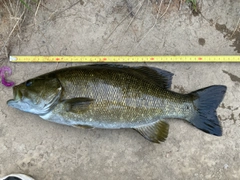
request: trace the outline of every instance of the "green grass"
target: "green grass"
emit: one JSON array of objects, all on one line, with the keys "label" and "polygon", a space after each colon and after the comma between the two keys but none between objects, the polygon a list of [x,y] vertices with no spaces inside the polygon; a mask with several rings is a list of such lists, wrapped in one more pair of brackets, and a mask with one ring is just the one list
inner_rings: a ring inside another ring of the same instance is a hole
[{"label": "green grass", "polygon": [[[26,1],[22,0],[19,0],[26,8],[30,10],[31,9],[29,5]],[[30,0],[32,1],[36,3],[37,3],[37,0]]]},{"label": "green grass", "polygon": [[186,3],[190,4],[190,6],[192,10],[193,11],[198,12],[197,1],[198,0],[186,0]]}]

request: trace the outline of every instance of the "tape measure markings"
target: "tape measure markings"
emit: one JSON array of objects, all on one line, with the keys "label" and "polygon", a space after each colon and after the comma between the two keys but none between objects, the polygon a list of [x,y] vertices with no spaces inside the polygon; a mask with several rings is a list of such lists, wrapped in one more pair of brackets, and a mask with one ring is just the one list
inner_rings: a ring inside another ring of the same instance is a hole
[{"label": "tape measure markings", "polygon": [[107,63],[114,62],[240,62],[240,56],[10,56],[9,59],[12,62],[109,62]]}]

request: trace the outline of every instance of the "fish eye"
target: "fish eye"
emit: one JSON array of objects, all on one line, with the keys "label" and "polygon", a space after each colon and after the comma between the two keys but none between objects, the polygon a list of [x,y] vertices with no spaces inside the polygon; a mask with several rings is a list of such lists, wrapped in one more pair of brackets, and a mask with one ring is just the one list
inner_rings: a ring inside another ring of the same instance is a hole
[{"label": "fish eye", "polygon": [[25,85],[28,87],[32,85],[34,83],[30,80],[29,80],[27,81],[26,81]]}]

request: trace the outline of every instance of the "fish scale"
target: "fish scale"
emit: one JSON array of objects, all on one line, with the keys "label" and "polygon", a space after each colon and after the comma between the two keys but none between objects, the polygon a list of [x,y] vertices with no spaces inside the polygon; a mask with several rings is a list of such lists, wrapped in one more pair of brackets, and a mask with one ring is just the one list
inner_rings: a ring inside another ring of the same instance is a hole
[{"label": "fish scale", "polygon": [[[71,98],[72,95],[80,97],[88,97],[97,101],[89,106],[90,111],[81,114],[79,119],[87,119],[91,117],[92,121],[101,122],[98,128],[106,128],[106,126],[111,126],[111,128],[117,128],[121,123],[121,128],[131,128],[137,125],[140,126],[147,123],[152,123],[164,118],[177,118],[182,110],[182,95],[165,90],[157,85],[136,77],[129,73],[125,73],[122,71],[116,72],[116,70],[108,69],[97,69],[94,71],[88,71],[85,69],[74,69],[70,72],[66,74],[72,74],[72,77],[78,77],[73,79],[74,88],[70,87],[68,84],[64,83],[69,77],[62,72],[56,74],[64,89],[64,94],[62,98],[65,99]],[[172,94],[176,95],[175,99],[171,99]],[[171,105],[175,102],[174,109]],[[87,87],[83,85],[87,83]],[[112,121],[113,125],[109,125]],[[177,116],[173,115],[177,114]]]}]

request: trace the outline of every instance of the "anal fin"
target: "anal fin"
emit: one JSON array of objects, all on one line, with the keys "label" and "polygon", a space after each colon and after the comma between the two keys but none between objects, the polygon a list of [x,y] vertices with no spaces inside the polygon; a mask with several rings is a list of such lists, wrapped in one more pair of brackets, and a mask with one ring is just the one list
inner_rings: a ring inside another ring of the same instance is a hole
[{"label": "anal fin", "polygon": [[140,133],[143,137],[152,142],[157,143],[164,142],[166,139],[168,135],[169,128],[169,124],[163,121],[159,121],[150,125],[142,126],[143,127],[134,128],[136,131]]},{"label": "anal fin", "polygon": [[77,128],[89,129],[93,129],[93,127],[92,126],[84,125],[72,125]]}]

